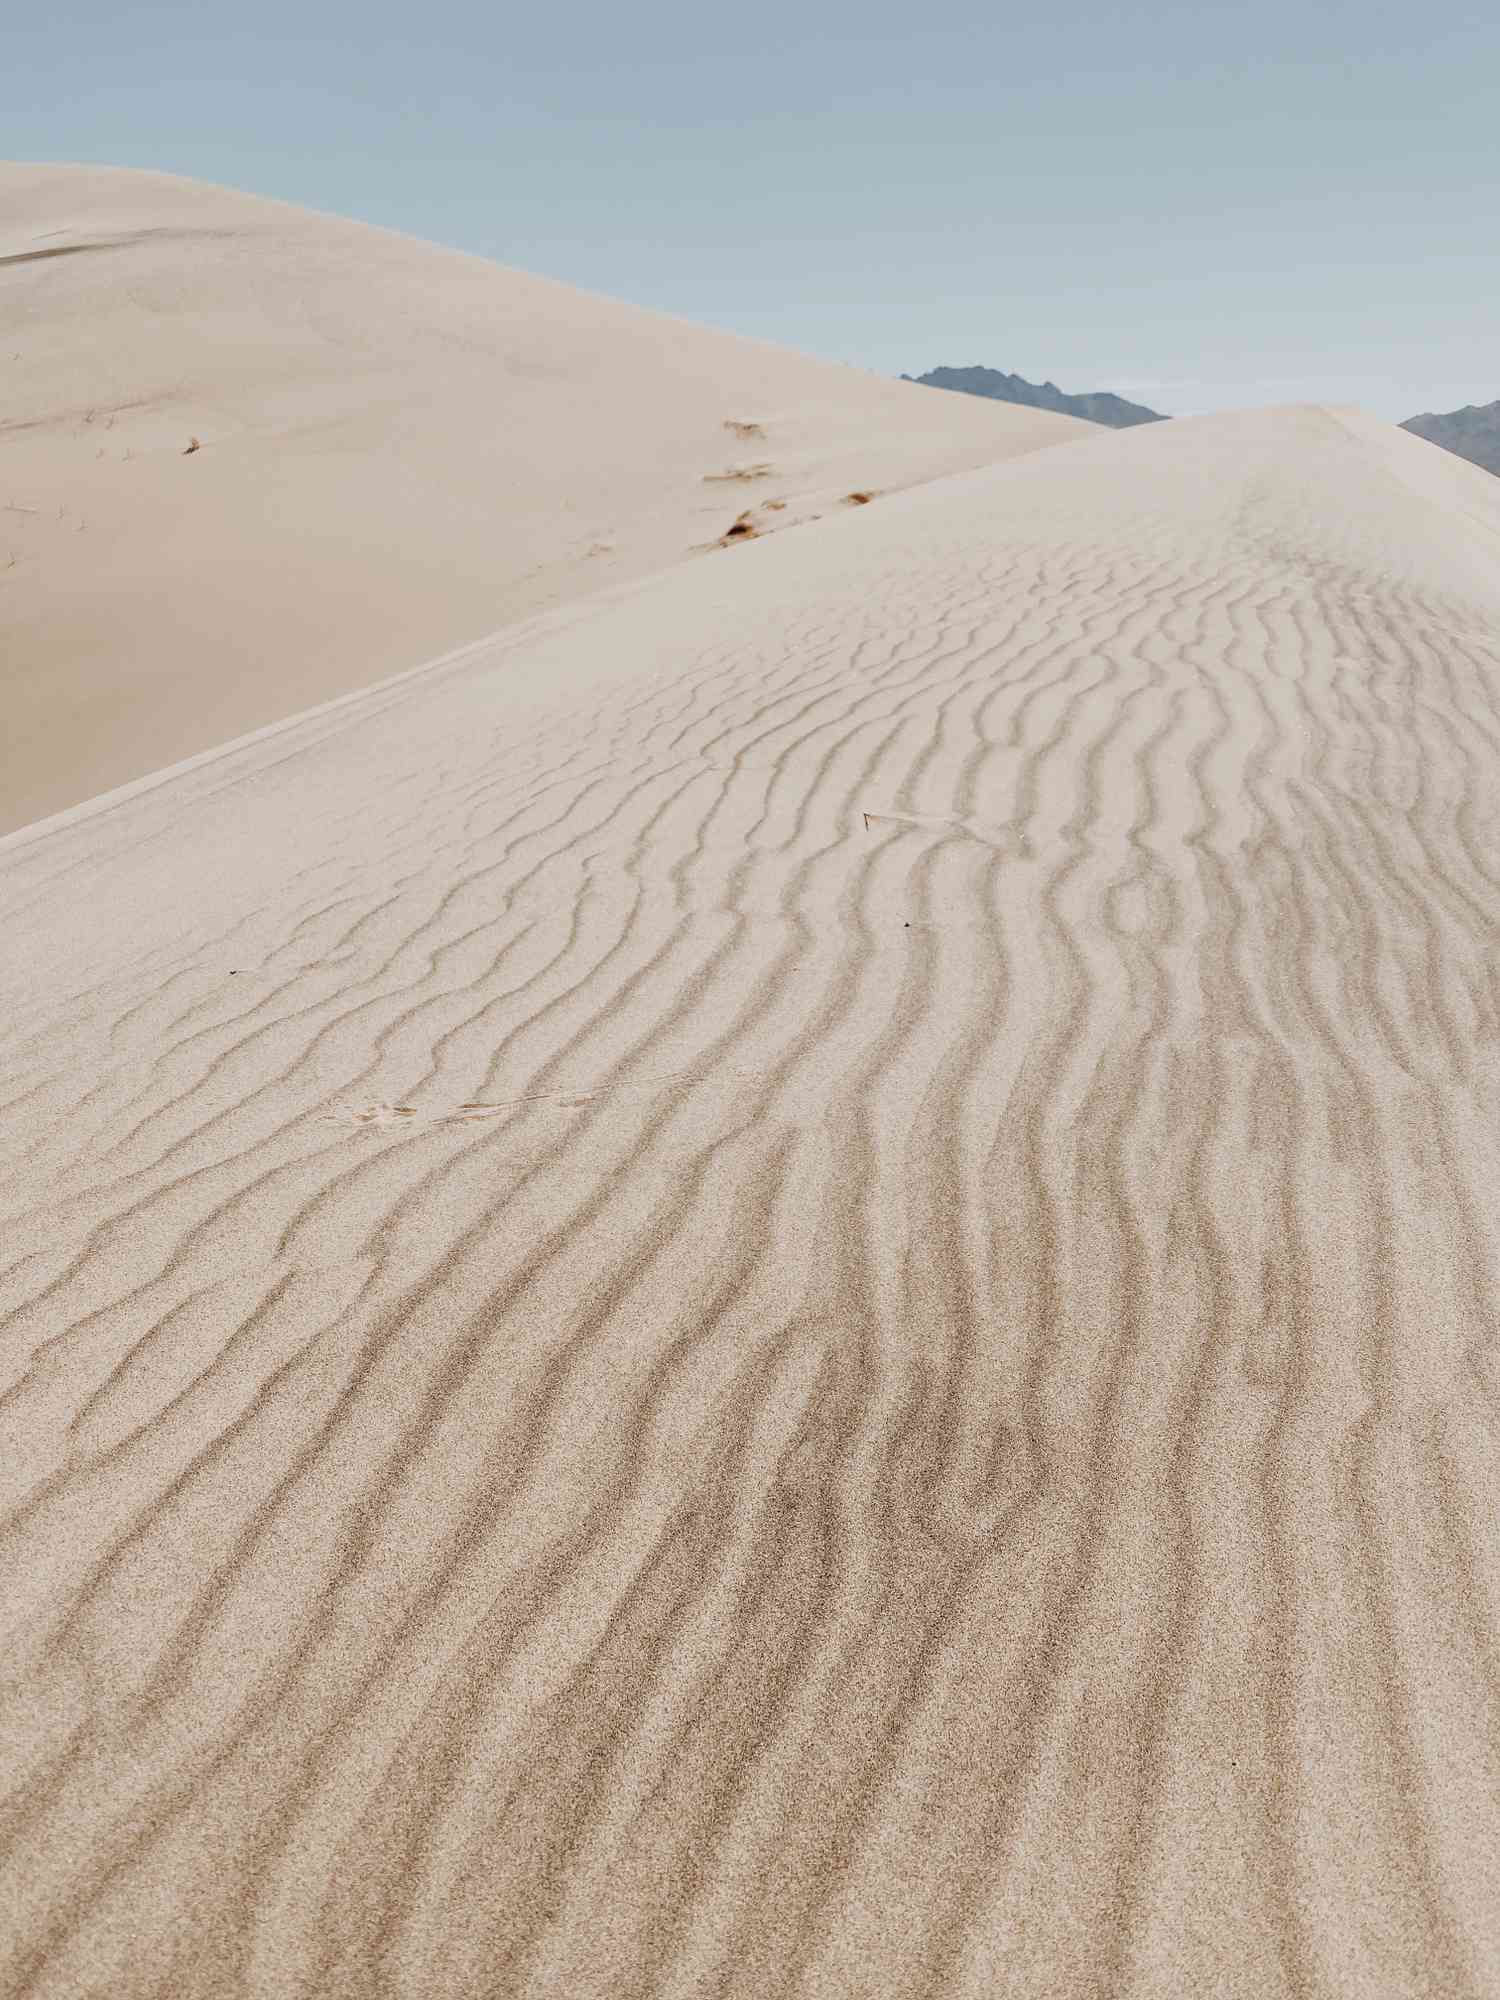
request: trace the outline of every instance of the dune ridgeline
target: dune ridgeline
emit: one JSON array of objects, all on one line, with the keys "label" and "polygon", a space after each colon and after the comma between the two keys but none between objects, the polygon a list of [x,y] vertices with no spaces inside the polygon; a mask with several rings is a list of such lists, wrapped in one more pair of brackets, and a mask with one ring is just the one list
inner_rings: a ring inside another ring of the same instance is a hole
[{"label": "dune ridgeline", "polygon": [[0,165],[0,690],[8,718],[0,833],[547,609],[713,550],[729,533],[767,535],[846,505],[850,492],[885,492],[1087,433],[1083,425],[1039,411],[974,410],[916,388],[600,298],[395,234],[170,176]]},{"label": "dune ridgeline", "polygon": [[[1500,965],[1500,489],[1485,474],[1358,413],[1306,407],[1104,431],[824,368],[380,236],[174,183],[24,170],[7,214],[122,240],[22,267],[77,407],[23,438],[32,485],[116,536],[102,570],[36,528],[17,600],[56,653],[19,656],[44,743],[77,723],[101,776],[145,778],[149,743],[89,702],[112,673],[143,713],[206,681],[157,763],[277,723],[0,846],[0,1299],[6,1322],[0,1545],[6,1659],[0,1990],[14,1995],[890,2000],[1006,1995],[1486,1996],[1500,1964],[1500,1380]],[[99,410],[147,390],[145,333],[111,387],[73,314],[118,283],[117,326],[156,312],[193,345],[98,445]],[[763,492],[802,525],[694,557]],[[273,679],[257,709],[212,631],[239,620]],[[624,588],[593,589],[588,545],[610,535]],[[777,471],[740,491],[707,478],[763,458]]]}]

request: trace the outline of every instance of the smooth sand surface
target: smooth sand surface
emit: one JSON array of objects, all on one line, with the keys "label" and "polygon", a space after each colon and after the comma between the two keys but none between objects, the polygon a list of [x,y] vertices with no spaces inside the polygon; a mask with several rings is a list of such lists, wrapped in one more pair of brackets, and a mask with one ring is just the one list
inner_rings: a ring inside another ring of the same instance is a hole
[{"label": "smooth sand surface", "polygon": [[509,633],[450,664],[276,730],[0,851],[3,1021],[5,1802],[0,1987],[8,1996],[662,1996],[1488,1996],[1500,1971],[1500,1389],[1495,1368],[1500,1269],[1500,490],[1484,473],[1358,415],[1307,409],[1154,425],[963,476]]},{"label": "smooth sand surface", "polygon": [[937,393],[656,315],[384,231],[168,176],[114,170],[0,164],[0,832],[551,607],[709,551],[742,512],[765,535],[846,505],[850,491],[882,493],[1092,432],[1074,420]]}]

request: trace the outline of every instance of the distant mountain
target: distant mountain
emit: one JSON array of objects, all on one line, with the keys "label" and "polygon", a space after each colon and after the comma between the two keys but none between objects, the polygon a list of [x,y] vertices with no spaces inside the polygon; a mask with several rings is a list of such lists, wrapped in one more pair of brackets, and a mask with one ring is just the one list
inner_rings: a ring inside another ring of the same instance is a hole
[{"label": "distant mountain", "polygon": [[1477,465],[1493,474],[1500,475],[1500,399],[1485,406],[1468,406],[1450,413],[1417,415],[1405,421],[1401,427]]},{"label": "distant mountain", "polygon": [[918,377],[903,375],[903,380],[1078,417],[1107,427],[1120,428],[1166,420],[1162,414],[1108,392],[1070,394],[1062,391],[1053,383],[1033,384],[1021,377],[980,366],[962,368],[940,367]]}]

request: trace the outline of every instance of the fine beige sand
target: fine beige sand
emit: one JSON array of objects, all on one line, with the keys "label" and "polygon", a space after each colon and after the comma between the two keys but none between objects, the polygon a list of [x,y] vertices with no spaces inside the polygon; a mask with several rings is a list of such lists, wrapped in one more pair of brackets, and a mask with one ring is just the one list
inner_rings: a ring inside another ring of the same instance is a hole
[{"label": "fine beige sand", "polygon": [[894,382],[646,312],[397,235],[166,175],[0,164],[0,828],[8,831],[248,730],[421,662],[525,615],[710,552],[742,513],[764,535],[846,506],[850,492],[884,492],[1092,433],[1091,425]]},{"label": "fine beige sand", "polygon": [[1111,433],[928,487],[518,627],[452,661],[291,722],[0,847],[4,1364],[2,1990],[7,1996],[913,2000],[940,1995],[1487,1996],[1500,1976],[1500,1216],[1500,488],[1483,473],[1357,414],[1298,408]]}]

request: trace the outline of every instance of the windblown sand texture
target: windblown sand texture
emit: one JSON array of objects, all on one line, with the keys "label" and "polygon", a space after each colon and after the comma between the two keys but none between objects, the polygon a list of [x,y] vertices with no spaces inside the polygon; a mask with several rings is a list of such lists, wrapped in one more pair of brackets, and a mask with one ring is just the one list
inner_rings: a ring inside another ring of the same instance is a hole
[{"label": "windblown sand texture", "polygon": [[9,1996],[661,1996],[1488,1996],[1500,1977],[1500,1392],[1494,1363],[1500,1262],[1500,492],[1484,474],[1362,417],[1306,408],[1113,433],[862,508],[507,633],[443,665],[248,740],[0,851],[4,1021],[6,1788],[1,1989]]},{"label": "windblown sand texture", "polygon": [[526,614],[625,583],[711,548],[748,504],[763,535],[829,512],[851,488],[896,489],[1089,433],[1076,420],[947,396],[653,314],[391,233],[166,175],[0,163],[0,833],[486,634]]}]

